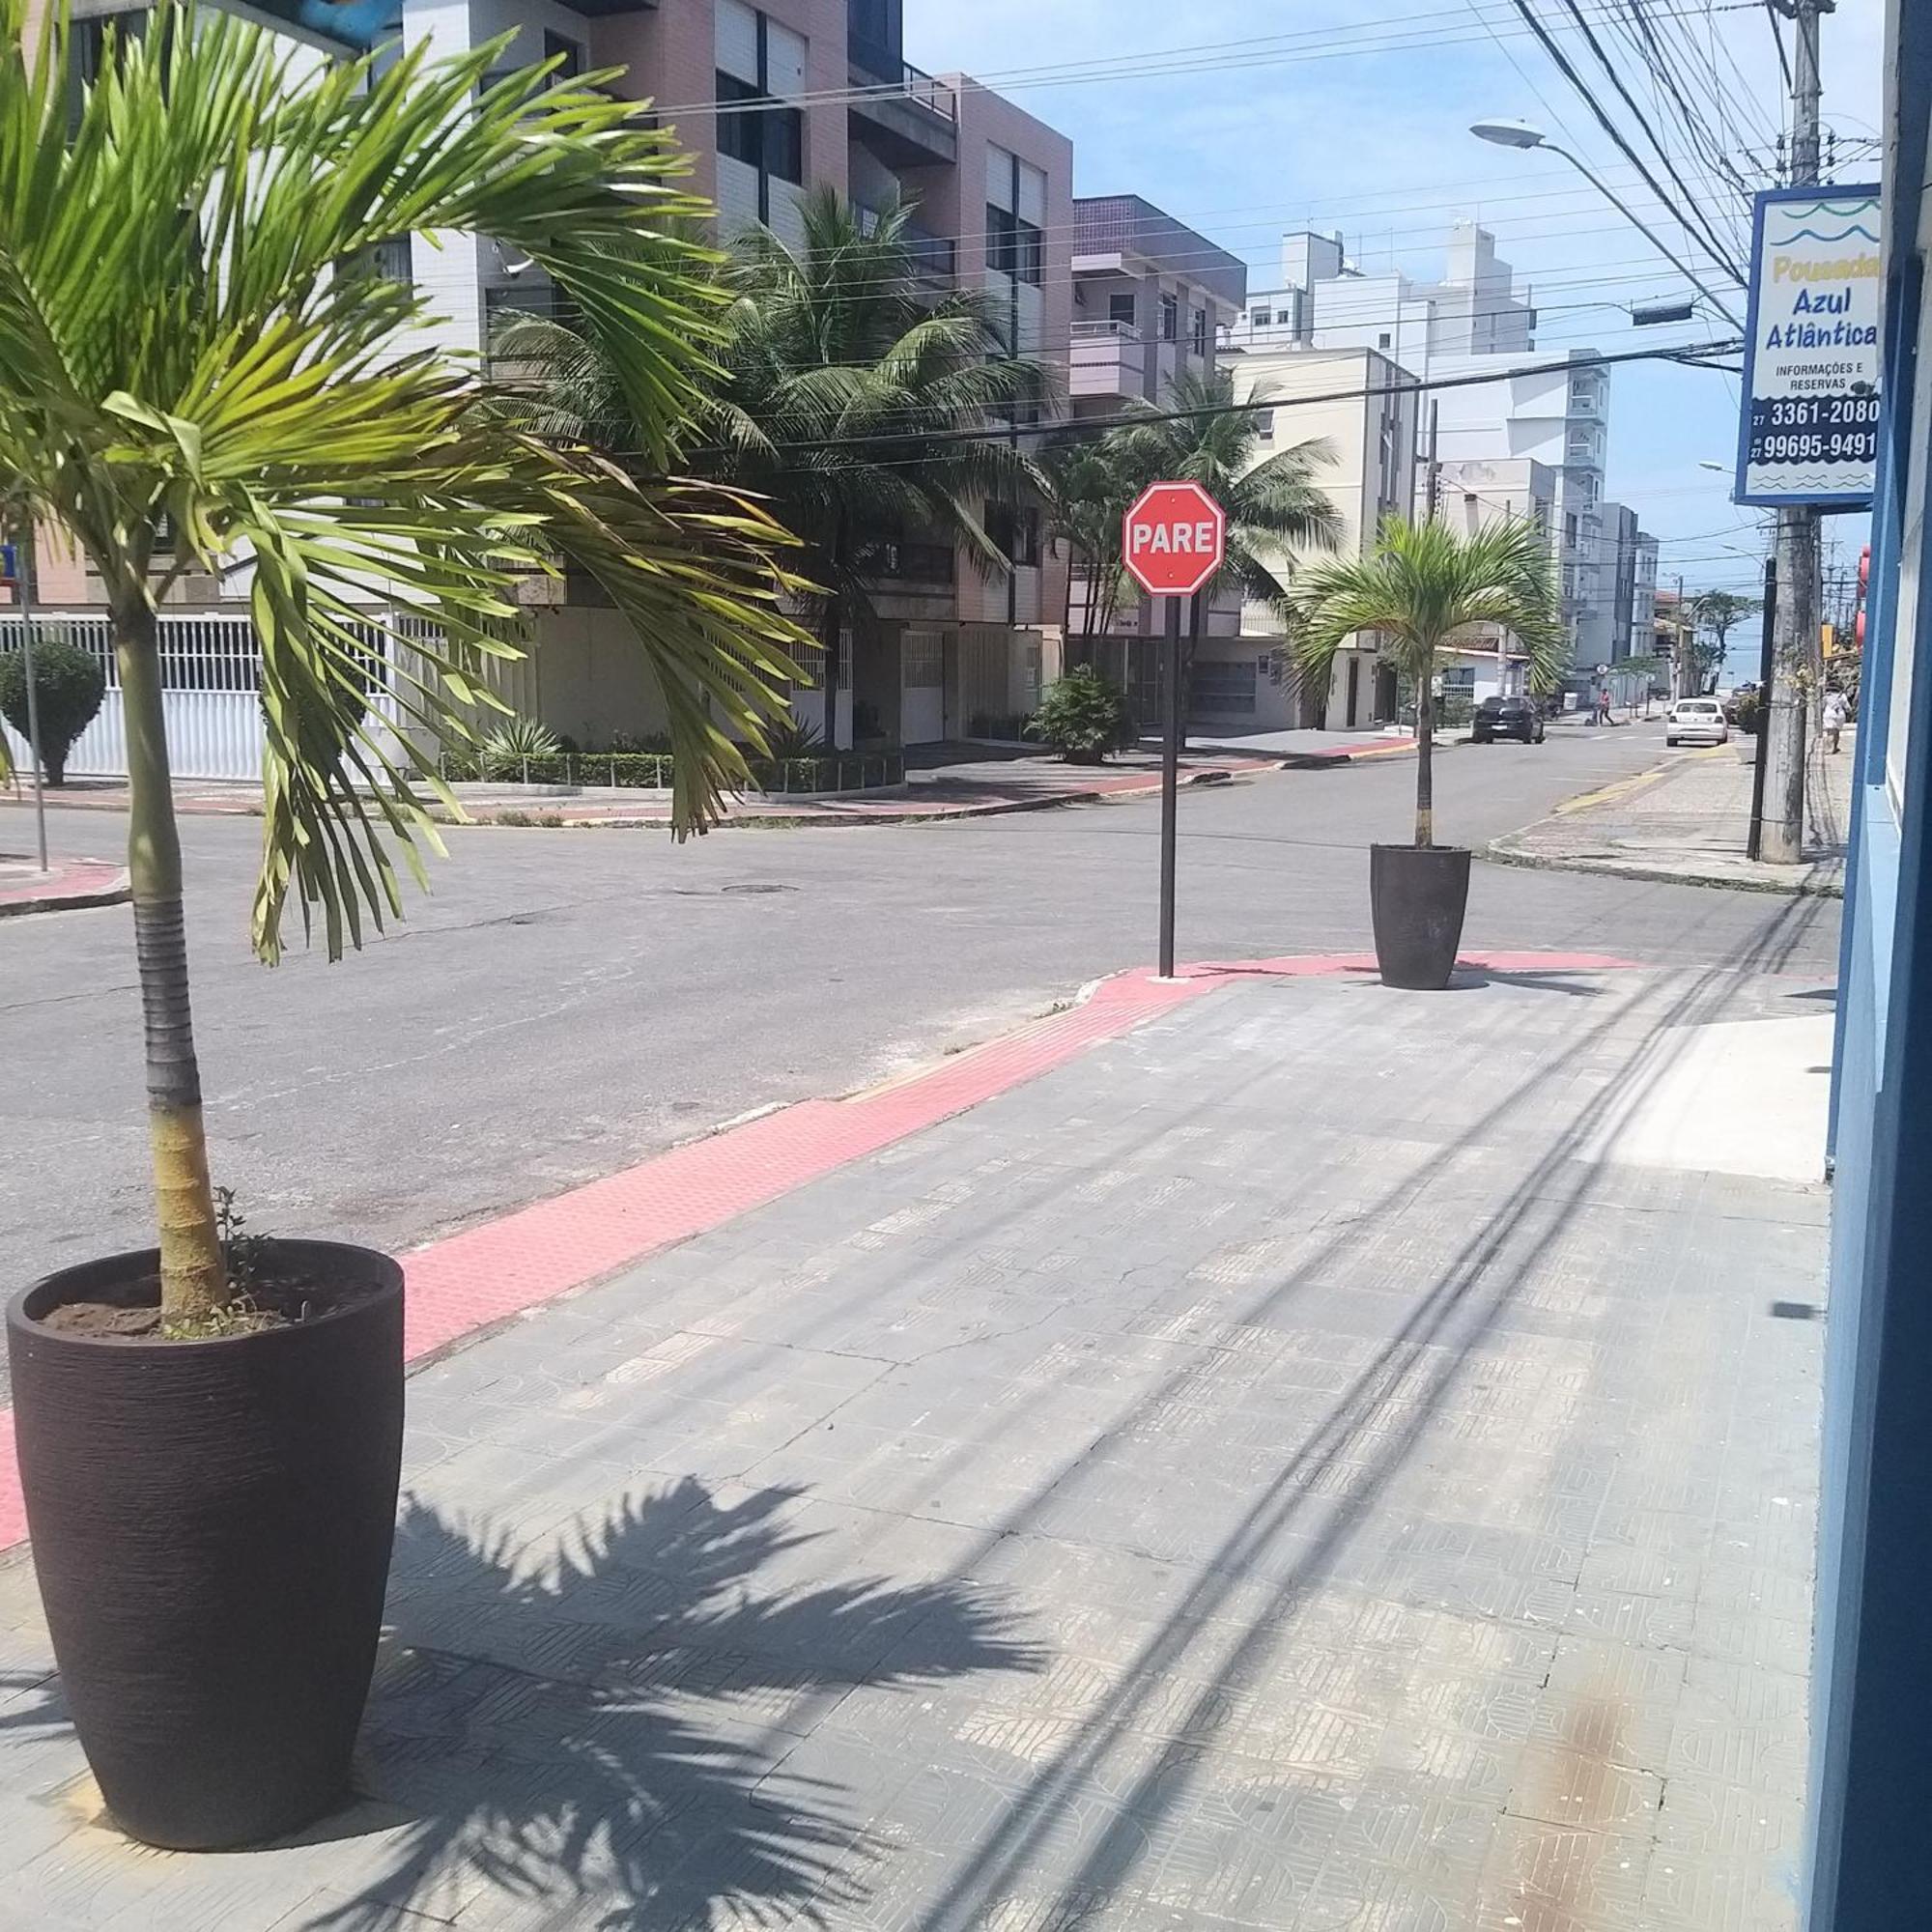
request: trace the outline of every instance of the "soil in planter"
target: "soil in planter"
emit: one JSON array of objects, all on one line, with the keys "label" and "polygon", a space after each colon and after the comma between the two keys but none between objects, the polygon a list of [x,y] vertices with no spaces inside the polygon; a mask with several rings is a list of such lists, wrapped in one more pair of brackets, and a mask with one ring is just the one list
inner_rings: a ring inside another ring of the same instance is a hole
[{"label": "soil in planter", "polygon": [[279,1265],[272,1241],[259,1241],[245,1267],[246,1282],[231,1300],[210,1316],[185,1324],[163,1324],[157,1273],[117,1283],[110,1291],[57,1306],[41,1318],[40,1324],[51,1331],[99,1339],[153,1343],[208,1340],[302,1324],[362,1302],[380,1293],[380,1284],[323,1282],[298,1267]]}]

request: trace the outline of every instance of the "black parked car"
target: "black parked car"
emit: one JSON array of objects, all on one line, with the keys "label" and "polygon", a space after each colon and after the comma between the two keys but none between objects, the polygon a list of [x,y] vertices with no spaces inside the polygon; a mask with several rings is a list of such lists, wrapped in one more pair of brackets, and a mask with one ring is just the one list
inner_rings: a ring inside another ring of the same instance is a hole
[{"label": "black parked car", "polygon": [[1475,744],[1489,743],[1499,737],[1515,738],[1526,744],[1545,742],[1545,723],[1541,707],[1531,697],[1492,696],[1483,699],[1473,714],[1472,737]]}]

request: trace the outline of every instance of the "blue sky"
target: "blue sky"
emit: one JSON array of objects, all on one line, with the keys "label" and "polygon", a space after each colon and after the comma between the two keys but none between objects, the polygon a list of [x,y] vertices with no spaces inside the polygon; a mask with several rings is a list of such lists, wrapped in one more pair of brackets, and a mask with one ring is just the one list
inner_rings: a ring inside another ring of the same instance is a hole
[{"label": "blue sky", "polygon": [[[1448,223],[1463,215],[1484,220],[1539,302],[1539,345],[1618,350],[1690,339],[1719,326],[1634,330],[1619,303],[1690,293],[1683,278],[1557,156],[1486,147],[1465,130],[1479,117],[1530,120],[1577,152],[1655,226],[1666,217],[1505,0],[1468,0],[1426,12],[1419,0],[1259,7],[1246,0],[906,0],[906,57],[931,71],[967,70],[1073,138],[1078,193],[1138,191],[1250,262],[1252,289],[1275,285],[1284,228],[1341,229],[1363,266],[1436,274]],[[1761,516],[1730,504],[1728,479],[1698,469],[1702,458],[1729,464],[1736,440],[1736,380],[1712,372],[1641,364],[1614,372],[1607,495],[1630,504],[1662,543],[1661,580],[1741,588],[1756,581]],[[1701,104],[1714,100],[1708,62],[1733,92],[1725,148],[1746,171],[1764,166],[1781,116],[1781,81],[1766,8],[1716,0],[1648,0],[1644,12],[1662,35],[1689,35],[1702,59],[1678,71],[1688,95]],[[1877,132],[1883,0],[1842,0],[1824,23],[1825,119],[1846,141]],[[1631,126],[1575,28],[1559,42]],[[1837,180],[1875,179],[1869,149],[1847,150]],[[1579,0],[1609,49],[1622,52],[1603,0]],[[1841,518],[1826,526],[1855,557],[1863,534]],[[1118,70],[1094,79],[1067,72],[1118,61]],[[1687,179],[1714,205],[1715,185],[1687,168]],[[1384,45],[1338,53],[1339,43],[1367,37]],[[1536,0],[1552,28],[1563,5]],[[1645,112],[1656,112],[1647,86],[1633,85]]]}]

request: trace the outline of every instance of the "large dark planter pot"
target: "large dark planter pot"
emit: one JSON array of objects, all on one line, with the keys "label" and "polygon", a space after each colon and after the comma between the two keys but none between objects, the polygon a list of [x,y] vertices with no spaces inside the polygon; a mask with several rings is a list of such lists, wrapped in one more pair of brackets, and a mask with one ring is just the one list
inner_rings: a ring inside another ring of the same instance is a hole
[{"label": "large dark planter pot", "polygon": [[1465,848],[1376,845],[1371,846],[1371,893],[1376,952],[1383,984],[1406,989],[1436,990],[1446,987],[1455,966],[1465,915],[1471,856]]},{"label": "large dark planter pot", "polygon": [[48,1331],[37,1317],[156,1272],[155,1252],[126,1254],[53,1274],[14,1298],[6,1318],[19,1459],[34,1560],[67,1701],[109,1813],[132,1837],[177,1850],[231,1847],[281,1835],[315,1820],[342,1800],[379,1639],[398,1492],[403,1413],[402,1272],[389,1257],[345,1244],[290,1240],[275,1248],[320,1283],[368,1284],[376,1293],[305,1324],[206,1341],[148,1344]]}]

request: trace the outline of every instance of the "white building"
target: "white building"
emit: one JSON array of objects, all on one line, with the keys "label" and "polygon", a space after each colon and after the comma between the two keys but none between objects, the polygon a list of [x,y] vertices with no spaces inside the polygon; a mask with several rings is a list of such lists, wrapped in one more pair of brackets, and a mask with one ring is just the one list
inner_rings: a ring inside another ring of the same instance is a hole
[{"label": "white building", "polygon": [[[1609,377],[1585,349],[1539,356],[1534,349],[1535,310],[1526,293],[1518,295],[1513,269],[1495,254],[1493,236],[1475,223],[1460,222],[1450,232],[1446,273],[1440,281],[1422,281],[1396,270],[1369,274],[1348,259],[1341,238],[1293,233],[1284,239],[1282,287],[1254,294],[1230,338],[1234,347],[1257,350],[1368,348],[1392,357],[1430,387],[1415,416],[1426,458],[1434,417],[1437,459],[1443,464],[1535,462],[1556,479],[1550,526],[1575,665],[1587,666],[1617,621],[1600,565],[1604,551],[1603,498],[1608,425]],[[1481,381],[1500,361],[1558,366]]]},{"label": "white building", "polygon": [[[1269,405],[1261,418],[1260,461],[1305,441],[1321,440],[1332,453],[1314,476],[1337,511],[1340,554],[1362,554],[1385,515],[1408,513],[1415,492],[1415,391],[1406,387],[1407,372],[1379,351],[1244,347],[1232,357],[1236,400]],[[1380,656],[1376,637],[1358,637],[1337,653],[1326,690],[1311,690],[1280,654],[1281,616],[1265,606],[1250,604],[1241,611],[1241,639],[1229,641],[1229,659],[1250,653],[1255,673],[1280,692],[1280,724],[1345,729],[1364,728],[1396,720],[1398,696],[1394,671]],[[1291,582],[1299,554],[1274,559],[1276,574]],[[1207,682],[1197,668],[1195,713],[1210,713],[1200,693]],[[1264,659],[1255,639],[1273,639],[1272,657]]]}]

